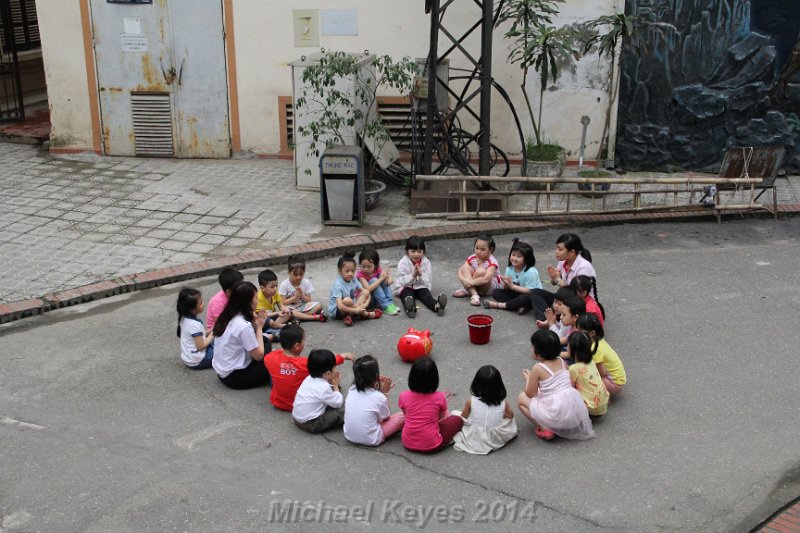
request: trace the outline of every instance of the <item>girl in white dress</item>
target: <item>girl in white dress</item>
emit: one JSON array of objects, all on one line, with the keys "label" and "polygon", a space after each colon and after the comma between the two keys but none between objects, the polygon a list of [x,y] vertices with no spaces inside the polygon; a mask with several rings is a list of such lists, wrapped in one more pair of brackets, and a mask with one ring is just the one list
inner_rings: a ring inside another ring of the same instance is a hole
[{"label": "girl in white dress", "polygon": [[549,330],[538,330],[531,338],[533,349],[533,357],[539,362],[529,370],[522,370],[525,381],[525,390],[518,395],[518,405],[521,412],[536,426],[535,433],[537,437],[548,440],[557,435],[565,438],[583,440],[595,437],[595,435],[587,408],[579,391],[572,386],[566,364],[561,357],[561,345],[557,334]]},{"label": "girl in white dress", "polygon": [[506,400],[506,389],[499,371],[494,366],[486,365],[478,370],[470,388],[471,397],[466,400],[463,411],[453,411],[452,414],[463,417],[465,421],[461,431],[454,437],[455,449],[469,453],[486,455],[492,451],[500,449],[508,442],[518,436],[518,430],[510,404]]}]

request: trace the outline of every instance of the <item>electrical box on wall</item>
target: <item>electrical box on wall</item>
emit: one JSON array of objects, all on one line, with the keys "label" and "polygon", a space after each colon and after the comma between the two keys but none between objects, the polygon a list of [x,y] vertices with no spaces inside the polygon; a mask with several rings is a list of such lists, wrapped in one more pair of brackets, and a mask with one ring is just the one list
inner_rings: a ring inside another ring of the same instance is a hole
[{"label": "electrical box on wall", "polygon": [[[310,66],[318,64],[323,54],[310,54],[290,63],[293,72],[294,136],[294,162],[297,189],[306,190],[319,190],[320,184],[319,157],[308,151],[313,141],[309,136],[305,136],[300,133],[301,128],[316,120],[322,106],[314,102],[313,94],[304,94],[309,90],[303,80],[303,71]],[[355,76],[347,78],[341,78],[336,82],[337,89],[349,95],[350,99],[359,107],[363,117],[368,117],[377,112],[375,102],[372,109],[368,109],[366,104],[360,101],[355,94]],[[362,73],[357,75],[363,79],[370,78],[375,79],[374,63],[375,55],[363,55],[359,56],[358,66]],[[345,145],[354,145],[358,144],[356,132],[363,126],[363,118],[361,123],[357,123],[341,131]],[[325,138],[319,140],[316,147],[321,154],[325,148]],[[299,108],[296,101],[305,95],[307,100],[304,106]]]},{"label": "electrical box on wall", "polygon": [[[417,109],[423,110],[427,107],[429,77],[428,58],[418,58],[415,60],[418,70],[418,74],[414,81],[414,92],[413,94]],[[436,70],[438,81],[436,89],[436,98],[438,110],[444,112],[448,109],[449,101],[449,95],[447,88],[449,85],[449,73],[450,59],[445,59],[439,63]]]}]

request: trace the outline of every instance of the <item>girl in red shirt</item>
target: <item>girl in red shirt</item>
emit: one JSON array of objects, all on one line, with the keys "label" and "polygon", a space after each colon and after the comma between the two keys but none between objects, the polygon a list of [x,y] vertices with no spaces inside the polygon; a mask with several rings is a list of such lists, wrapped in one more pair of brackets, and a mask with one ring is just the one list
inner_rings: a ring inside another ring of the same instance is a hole
[{"label": "girl in red shirt", "polygon": [[586,307],[586,312],[594,314],[600,322],[601,326],[604,326],[605,313],[602,305],[598,303],[596,284],[596,279],[592,277],[583,275],[579,275],[574,278],[570,285],[575,291],[576,295],[580,297],[585,301]]}]

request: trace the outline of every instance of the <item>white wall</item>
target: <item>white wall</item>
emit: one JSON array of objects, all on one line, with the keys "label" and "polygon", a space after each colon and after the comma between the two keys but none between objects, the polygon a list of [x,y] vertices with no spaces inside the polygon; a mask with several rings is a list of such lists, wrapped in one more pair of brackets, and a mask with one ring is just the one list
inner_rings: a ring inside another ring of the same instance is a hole
[{"label": "white wall", "polygon": [[79,0],[36,0],[37,10],[51,119],[51,145],[82,149],[92,149],[93,143],[88,90]]},{"label": "white wall", "polygon": [[[304,54],[316,52],[316,48],[294,47],[292,9],[358,9],[359,36],[320,37],[320,45],[326,49],[359,52],[367,49],[376,54],[388,54],[397,59],[403,56],[426,57],[428,49],[430,18],[424,12],[424,1],[370,0],[305,0],[301,3],[282,0],[234,0],[234,24],[242,149],[265,154],[278,153],[279,146],[278,96],[291,95],[291,70],[288,63]],[[50,105],[54,144],[75,147],[92,147],[92,135],[79,5],[79,0],[37,0]],[[608,65],[596,58],[585,58],[574,69],[565,69],[556,86],[546,93],[543,118],[545,137],[566,146],[576,159],[580,140],[582,115],[590,115],[588,154],[593,157],[600,136],[607,98],[605,87]],[[508,42],[503,39],[504,28],[495,29],[493,57],[493,75],[511,96],[527,135],[532,134],[520,88],[521,72],[517,65],[507,65]],[[493,99],[492,140],[511,155],[520,153],[520,146],[508,106],[496,93]],[[568,0],[562,7],[561,23],[570,23],[614,11],[624,0]],[[448,12],[446,22],[451,31],[462,30],[479,19],[478,7],[471,0],[458,0]],[[466,45],[477,57],[480,53],[479,32],[475,33]],[[455,54],[451,59],[451,68],[468,68],[467,59]],[[530,95],[536,99],[538,82],[534,75],[528,84]],[[440,51],[449,44],[445,39],[440,39]]]},{"label": "white wall", "polygon": [[[336,4],[328,0],[307,0],[300,4],[283,0],[236,0],[234,8],[242,145],[243,149],[261,153],[276,153],[279,148],[277,96],[291,94],[291,74],[288,62],[319,49],[313,48],[295,48],[293,42],[292,9],[358,9],[359,36],[349,37],[320,37],[320,45],[328,50],[361,51],[367,49],[376,54],[388,54],[395,58],[404,56],[423,57],[427,56],[430,22],[422,1],[400,2],[393,0],[343,0]],[[593,155],[600,137],[607,99],[605,88],[608,66],[606,62],[588,58],[581,61],[574,72],[565,69],[555,88],[545,95],[543,123],[546,138],[561,142],[577,157],[581,133],[580,117],[590,115],[589,139],[596,147],[586,152]],[[493,53],[493,75],[510,95],[523,121],[526,134],[532,134],[520,87],[522,75],[517,65],[507,65],[508,42],[503,39],[504,28],[495,29],[495,43]],[[492,141],[510,153],[519,153],[520,145],[508,107],[499,96],[493,97]],[[611,12],[623,0],[570,0],[562,6],[562,15],[558,22],[566,24]],[[463,29],[478,20],[480,13],[474,1],[462,0],[448,10],[445,22],[449,30]],[[479,30],[468,42],[468,50],[479,57]],[[463,56],[454,55],[450,67],[468,68],[468,62]],[[534,75],[528,82],[530,93],[536,99],[539,81]],[[440,51],[450,44],[446,40],[440,39]]]}]

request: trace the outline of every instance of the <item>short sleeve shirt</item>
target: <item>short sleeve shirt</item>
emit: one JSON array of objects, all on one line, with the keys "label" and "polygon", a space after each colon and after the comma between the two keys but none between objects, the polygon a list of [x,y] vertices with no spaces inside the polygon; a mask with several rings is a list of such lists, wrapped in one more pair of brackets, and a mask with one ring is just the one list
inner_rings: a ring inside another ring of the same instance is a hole
[{"label": "short sleeve shirt", "polygon": [[183,316],[180,322],[181,334],[180,338],[181,350],[181,358],[186,365],[192,367],[197,365],[202,361],[205,356],[205,349],[201,350],[197,349],[194,339],[196,337],[205,337],[205,329],[201,321],[197,318],[193,316]]},{"label": "short sleeve shirt", "polygon": [[427,451],[437,448],[442,442],[442,436],[439,430],[439,420],[442,414],[447,413],[448,406],[445,395],[439,391],[425,394],[407,390],[400,394],[398,405],[405,415],[405,421],[402,432],[402,444],[409,449],[419,451]]},{"label": "short sleeve shirt", "polygon": [[362,392],[358,391],[355,386],[350,386],[345,402],[344,433],[346,440],[355,443],[370,446],[376,446],[382,444],[384,437],[380,423],[391,415],[386,396],[379,391],[372,388],[367,389]]},{"label": "short sleeve shirt", "polygon": [[491,267],[495,267],[495,275],[492,281],[492,285],[496,287],[502,285],[502,281],[500,275],[500,270],[499,265],[495,257],[491,254],[486,261],[481,262],[474,253],[467,258],[466,262],[475,270],[482,269],[487,270]]},{"label": "short sleeve shirt", "polygon": [[624,385],[626,382],[626,373],[623,365],[619,357],[613,348],[602,338],[598,343],[597,350],[593,357],[593,361],[597,364],[604,363],[607,371],[616,385]]},{"label": "short sleeve shirt", "polygon": [[[292,284],[290,280],[286,279],[281,282],[277,293],[284,299],[291,298],[296,294],[297,290]],[[311,282],[307,279],[303,278],[300,283],[300,287],[305,295],[309,295],[314,292],[314,288]]]},{"label": "short sleeve shirt", "polygon": [[505,276],[511,277],[513,284],[530,289],[541,289],[542,287],[538,271],[534,267],[526,269],[520,272],[516,271],[513,266],[508,266],[505,271]]},{"label": "short sleeve shirt", "polygon": [[335,316],[337,311],[336,302],[337,298],[348,298],[355,299],[361,287],[359,283],[354,279],[349,282],[345,282],[342,277],[337,275],[337,277],[333,285],[330,290],[329,303],[328,312],[330,316]]},{"label": "short sleeve shirt", "polygon": [[223,334],[215,339],[214,350],[214,357],[212,361],[213,368],[221,378],[225,378],[236,370],[246,368],[252,360],[248,353],[259,346],[254,329],[251,323],[245,320],[242,315],[238,313],[228,324]]},{"label": "short sleeve shirt", "polygon": [[265,309],[270,312],[280,311],[280,303],[282,302],[282,298],[279,292],[275,292],[277,293],[271,297],[266,297],[260,289],[258,295],[258,299],[257,310]]}]

